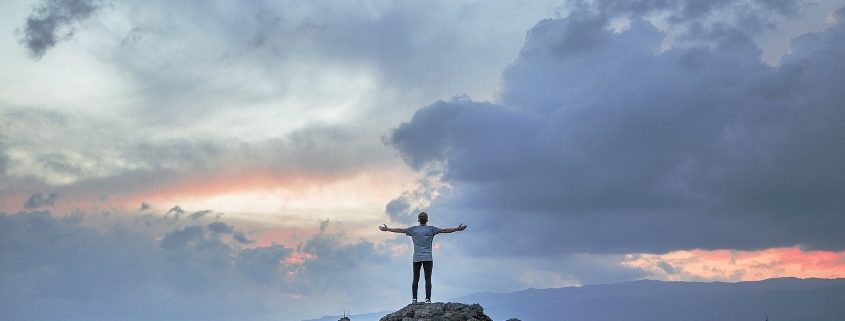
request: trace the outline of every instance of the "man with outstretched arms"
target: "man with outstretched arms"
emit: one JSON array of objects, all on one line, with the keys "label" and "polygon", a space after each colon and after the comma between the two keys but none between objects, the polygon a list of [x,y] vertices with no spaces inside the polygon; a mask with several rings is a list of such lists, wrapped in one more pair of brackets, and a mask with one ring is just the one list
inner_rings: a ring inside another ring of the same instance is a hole
[{"label": "man with outstretched arms", "polygon": [[451,228],[441,229],[437,227],[427,225],[428,217],[427,212],[421,212],[418,216],[419,225],[406,228],[390,228],[385,225],[379,227],[380,231],[385,231],[397,233],[403,233],[412,237],[414,245],[413,265],[412,302],[416,304],[417,300],[418,285],[420,276],[420,267],[424,269],[426,296],[425,302],[430,304],[431,294],[431,277],[433,265],[432,252],[433,237],[437,234],[442,233],[449,233],[466,230],[466,225],[461,224],[455,228]]}]

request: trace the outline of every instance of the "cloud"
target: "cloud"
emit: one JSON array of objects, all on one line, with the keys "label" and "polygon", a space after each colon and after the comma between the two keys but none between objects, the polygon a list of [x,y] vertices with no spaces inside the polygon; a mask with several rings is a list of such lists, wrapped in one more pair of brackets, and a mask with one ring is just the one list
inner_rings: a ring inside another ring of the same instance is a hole
[{"label": "cloud", "polygon": [[[122,70],[119,76],[132,84],[140,102],[127,109],[139,122],[165,127],[205,121],[249,122],[253,129],[288,130],[303,121],[325,121],[335,123],[338,105],[356,107],[342,116],[372,124],[373,119],[396,119],[425,100],[450,94],[456,87],[468,92],[488,94],[500,69],[519,47],[519,41],[527,26],[548,15],[545,2],[504,3],[436,1],[427,4],[405,3],[385,3],[374,5],[343,1],[330,1],[321,4],[288,2],[280,3],[242,3],[234,10],[207,3],[162,4],[155,2],[118,2],[104,18],[122,18],[122,24],[105,23],[89,27],[109,35],[102,39],[98,58]],[[249,113],[232,113],[229,107],[238,105],[259,109]],[[365,127],[379,137],[387,128]],[[263,108],[277,105],[281,102],[285,108]],[[246,117],[255,113],[270,117]],[[500,23],[505,16],[511,23]]]},{"label": "cloud", "polygon": [[666,274],[671,275],[672,275],[676,273],[675,269],[672,265],[665,261],[660,261],[656,263],[656,266],[663,270]]},{"label": "cloud", "polygon": [[649,272],[651,278],[676,281],[680,280],[691,281],[754,281],[777,277],[790,276],[800,278],[835,278],[840,276],[845,268],[845,252],[824,252],[806,251],[796,248],[774,248],[761,251],[747,252],[728,250],[704,251],[700,250],[672,252],[660,255],[645,254],[632,256],[622,264],[626,266],[637,267]]},{"label": "cloud", "polygon": [[208,229],[216,233],[218,233],[229,234],[233,232],[233,226],[227,224],[222,222],[214,222],[207,225]]},{"label": "cloud", "polygon": [[314,235],[307,241],[297,246],[296,251],[319,259],[304,261],[299,274],[310,281],[309,286],[305,291],[326,291],[330,289],[348,289],[364,286],[373,288],[375,295],[385,290],[382,286],[375,284],[365,285],[370,282],[377,282],[378,275],[370,275],[371,271],[378,270],[391,266],[391,257],[386,247],[378,247],[373,243],[363,239],[350,244],[344,242],[345,234],[334,234],[323,233]]},{"label": "cloud", "polygon": [[748,31],[760,32],[765,25],[771,25],[773,19],[777,17],[795,17],[812,5],[806,1],[772,0],[727,0],[705,1],[692,0],[674,1],[634,1],[601,0],[588,3],[584,1],[573,1],[568,5],[579,10],[595,10],[607,17],[622,17],[633,19],[653,17],[662,14],[668,15],[666,20],[674,24],[686,25],[707,23],[727,19]]},{"label": "cloud", "polygon": [[185,249],[190,243],[198,247],[212,247],[218,244],[217,239],[211,239],[212,244],[208,244],[203,230],[201,226],[191,226],[169,232],[168,232],[162,240],[160,244],[161,247],[168,250]]},{"label": "cloud", "polygon": [[416,180],[417,185],[416,189],[403,191],[400,196],[392,200],[386,205],[385,210],[391,221],[407,224],[414,224],[417,220],[417,214],[423,209],[428,207],[432,201],[442,194],[447,194],[450,187],[440,182],[440,176],[442,176],[442,171],[434,167],[423,170],[425,174]]},{"label": "cloud", "polygon": [[[6,170],[9,175],[0,184],[4,194],[28,194],[47,189],[58,191],[64,197],[85,198],[89,195],[144,195],[130,201],[165,202],[148,194],[183,193],[221,193],[246,188],[230,183],[248,175],[266,177],[276,187],[284,180],[340,180],[365,172],[403,170],[391,151],[380,144],[382,134],[420,104],[448,94],[456,88],[473,93],[489,93],[499,71],[517,50],[526,26],[547,15],[545,4],[436,1],[429,4],[381,4],[372,6],[343,0],[324,3],[242,3],[234,10],[201,1],[176,5],[154,2],[44,1],[29,15],[34,19],[63,21],[53,34],[61,36],[85,23],[86,32],[93,34],[81,44],[97,48],[78,52],[92,65],[81,65],[91,83],[79,84],[65,68],[52,74],[85,88],[69,91],[84,96],[88,88],[97,94],[113,92],[116,99],[100,100],[74,108],[59,108],[66,102],[89,99],[60,97],[46,102],[4,106],[0,116],[11,124],[1,129],[9,155]],[[87,5],[95,9],[86,19],[77,8]],[[31,96],[12,95],[7,101],[32,101]],[[207,177],[219,179],[220,184],[197,184]],[[112,107],[115,101],[125,104],[118,112]],[[501,17],[507,16],[513,24],[500,24]],[[108,84],[95,84],[98,79],[107,79]]]},{"label": "cloud", "polygon": [[174,215],[174,219],[178,220],[180,216],[186,213],[187,212],[180,207],[181,206],[176,205],[175,206],[167,211],[166,214],[167,215],[173,214]]},{"label": "cloud", "polygon": [[[6,177],[6,170],[9,159],[9,158],[6,154],[6,150],[4,141],[2,135],[0,135],[0,177]],[[1,185],[0,185],[1,188],[3,186]]]},{"label": "cloud", "polygon": [[241,244],[251,244],[256,242],[255,240],[251,240],[247,238],[243,232],[234,229],[234,227],[225,223],[221,222],[213,222],[206,226],[209,230],[215,233],[224,234],[232,234],[232,239]]},{"label": "cloud", "polygon": [[75,31],[75,24],[88,19],[97,11],[101,9],[103,5],[99,0],[46,0],[34,8],[31,14],[27,17],[24,29],[19,40],[25,47],[32,58],[39,59],[45,55],[48,50],[56,46],[58,42],[72,38]]},{"label": "cloud", "polygon": [[239,243],[242,244],[251,244],[257,242],[254,240],[249,239],[241,232],[235,232],[233,235],[233,239]]},{"label": "cloud", "polygon": [[154,131],[121,127],[90,113],[69,111],[53,111],[37,108],[0,108],[0,116],[10,120],[12,126],[2,127],[3,143],[10,156],[6,162],[7,174],[0,187],[6,194],[25,193],[30,195],[35,191],[51,188],[64,197],[109,196],[178,193],[200,195],[273,187],[293,181],[308,178],[317,181],[329,181],[351,177],[363,171],[398,166],[391,152],[378,142],[378,135],[369,139],[354,126],[311,126],[277,137],[254,140],[236,137],[167,137],[159,139],[149,139]]},{"label": "cloud", "polygon": [[285,276],[285,272],[288,272],[285,266],[280,265],[281,261],[292,256],[294,250],[278,244],[274,244],[269,246],[249,249],[244,249],[239,252],[235,261],[236,267],[256,282],[265,283],[271,282],[276,283]]},{"label": "cloud", "polygon": [[[4,319],[301,319],[317,317],[342,305],[362,311],[380,311],[407,301],[410,239],[403,235],[379,243],[338,232],[327,222],[315,235],[278,228],[288,244],[269,244],[274,238],[240,230],[232,220],[216,222],[205,204],[190,208],[185,202],[217,201],[208,196],[239,192],[311,189],[329,196],[325,183],[398,166],[391,149],[379,145],[379,137],[420,105],[460,92],[486,96],[518,49],[526,29],[548,14],[546,2],[437,2],[403,5],[340,1],[327,3],[244,3],[227,7],[208,2],[116,2],[112,11],[64,23],[53,32],[59,42],[85,22],[105,18],[85,25],[96,37],[86,37],[80,58],[96,67],[75,66],[120,88],[120,93],[85,84],[99,96],[74,95],[45,101],[13,94],[6,101],[43,108],[3,106],[0,155],[0,193],[17,207],[36,191],[54,191],[74,205],[108,194],[110,203],[125,200],[131,214],[114,209],[106,219],[95,213],[70,216],[29,213],[1,216],[0,311]],[[487,103],[461,98],[427,106],[388,137],[388,142],[423,177],[385,209],[392,221],[412,223],[416,210],[431,209],[433,223],[450,226],[468,223],[468,231],[438,239],[435,296],[447,298],[480,290],[513,291],[521,288],[612,282],[653,276],[663,272],[620,266],[622,254],[580,255],[571,252],[613,253],[696,246],[706,237],[718,247],[758,241],[755,247],[791,237],[784,222],[742,215],[733,192],[751,189],[718,183],[748,170],[729,171],[732,159],[706,148],[714,136],[707,125],[736,116],[727,106],[714,115],[698,110],[661,116],[666,104],[703,108],[758,83],[757,92],[794,99],[812,96],[807,58],[831,42],[818,32],[793,40],[791,69],[757,67],[751,29],[738,31],[745,9],[723,1],[625,2],[642,8],[618,9],[582,8],[566,22],[547,19],[530,32],[521,53],[502,75],[497,100]],[[735,131],[734,153],[760,152],[744,168],[770,173],[777,164],[761,162],[776,142],[750,139],[760,131]],[[670,149],[688,145],[691,138],[701,146],[668,178],[654,184],[651,179],[673,164]],[[634,146],[622,151],[612,147],[643,140],[650,128],[678,141],[662,147]],[[657,9],[679,18],[667,24],[684,31],[656,30],[647,20],[660,15]],[[755,119],[750,112],[734,123],[747,124],[748,119],[775,124],[784,117]],[[149,208],[153,203],[182,204],[165,214]],[[701,102],[680,97],[705,88]],[[285,225],[313,219],[291,214]],[[639,113],[606,107],[617,101]],[[343,209],[331,223],[352,217]],[[632,25],[619,35],[607,28]],[[739,205],[755,207],[768,204],[753,200]],[[604,114],[621,115],[609,126]],[[63,69],[76,84],[79,73]],[[676,182],[689,182],[687,190],[677,190]],[[748,236],[736,232],[755,225]],[[659,126],[686,119],[670,129]],[[645,99],[662,102],[648,108]],[[748,21],[768,21],[764,14]],[[187,215],[191,220],[163,219]],[[679,272],[684,266],[667,260]],[[664,69],[670,79],[657,79]]]},{"label": "cloud", "polygon": [[58,193],[50,193],[46,199],[40,192],[35,194],[31,195],[29,199],[24,203],[24,208],[29,209],[34,209],[40,207],[44,205],[55,206],[55,200],[59,197]]},{"label": "cloud", "polygon": [[[159,240],[150,233],[131,229],[131,224],[99,230],[82,224],[100,217],[92,216],[82,220],[56,217],[46,211],[12,214],[0,213],[0,250],[3,254],[0,276],[4,281],[0,288],[0,315],[5,319],[34,318],[38,319],[67,318],[98,320],[129,319],[133,320],[201,318],[211,320],[233,320],[246,318],[260,320],[295,320],[318,317],[337,304],[346,304],[367,309],[381,305],[384,298],[395,297],[395,293],[384,294],[383,284],[374,280],[380,277],[395,282],[388,271],[395,268],[389,252],[367,241],[347,242],[342,234],[325,233],[309,237],[300,247],[304,252],[279,244],[242,249],[226,236],[238,232],[233,226],[220,222],[204,225],[191,225],[170,229]],[[371,295],[361,296],[361,290],[372,291]],[[222,226],[225,233],[214,233]]]},{"label": "cloud", "polygon": [[213,212],[210,210],[201,210],[190,214],[188,217],[191,219],[197,219],[209,214]]},{"label": "cloud", "polygon": [[[496,102],[477,102],[463,96],[425,106],[389,134],[386,140],[416,171],[436,163],[443,167],[442,182],[452,187],[453,193],[433,201],[429,212],[461,213],[469,224],[487,236],[466,244],[468,252],[483,255],[547,255],[557,253],[657,253],[694,248],[752,250],[799,245],[809,249],[842,250],[845,239],[839,232],[845,225],[840,214],[845,205],[839,195],[845,191],[845,172],[839,164],[845,150],[845,133],[841,130],[845,115],[840,107],[845,95],[837,84],[844,82],[845,66],[837,57],[845,54],[845,25],[840,20],[825,30],[795,37],[777,67],[761,63],[760,51],[741,22],[704,27],[697,41],[664,49],[665,33],[646,20],[636,19],[619,32],[584,21],[603,21],[599,14],[574,11],[568,18],[543,20],[528,32],[521,53],[503,72]],[[503,233],[513,235],[508,242],[491,242]]]},{"label": "cloud", "polygon": [[145,202],[142,202],[138,211],[139,212],[141,212],[147,210],[151,208],[149,204]]}]

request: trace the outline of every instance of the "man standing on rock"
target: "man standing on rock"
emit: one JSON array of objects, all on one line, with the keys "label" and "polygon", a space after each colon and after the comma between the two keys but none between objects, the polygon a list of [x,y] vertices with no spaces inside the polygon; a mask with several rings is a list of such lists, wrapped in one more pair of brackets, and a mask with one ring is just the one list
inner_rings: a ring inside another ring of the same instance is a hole
[{"label": "man standing on rock", "polygon": [[385,225],[378,227],[382,231],[387,231],[397,233],[403,233],[412,237],[414,245],[412,294],[413,296],[412,302],[416,304],[417,300],[418,285],[420,276],[420,268],[423,268],[425,275],[426,303],[431,303],[431,277],[433,265],[432,252],[433,237],[437,234],[442,233],[450,233],[464,230],[468,226],[461,224],[455,228],[449,228],[441,229],[437,227],[427,225],[428,215],[426,212],[421,212],[418,216],[419,225],[406,228],[390,228]]}]

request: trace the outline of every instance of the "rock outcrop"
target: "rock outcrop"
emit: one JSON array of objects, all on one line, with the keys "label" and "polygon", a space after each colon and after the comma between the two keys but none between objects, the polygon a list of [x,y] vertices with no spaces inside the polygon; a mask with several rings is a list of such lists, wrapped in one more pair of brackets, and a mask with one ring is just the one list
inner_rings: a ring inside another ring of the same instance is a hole
[{"label": "rock outcrop", "polygon": [[483,308],[478,304],[447,303],[437,302],[439,303],[413,303],[395,312],[382,317],[379,321],[492,321],[491,318],[483,313]]}]

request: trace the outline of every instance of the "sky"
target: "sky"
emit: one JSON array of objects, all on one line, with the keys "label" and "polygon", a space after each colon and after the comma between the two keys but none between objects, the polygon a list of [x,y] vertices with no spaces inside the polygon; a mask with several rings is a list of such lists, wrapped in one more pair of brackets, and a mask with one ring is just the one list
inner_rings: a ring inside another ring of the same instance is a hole
[{"label": "sky", "polygon": [[500,292],[648,279],[682,281],[744,281],[780,277],[845,278],[845,78],[845,1],[730,0],[456,1],[223,1],[13,0],[0,3],[0,237],[0,318],[20,320],[80,319],[91,320],[300,320],[340,314],[395,310],[410,302],[412,244],[407,236],[379,231],[377,226],[404,227],[416,224],[416,213],[428,211],[431,224],[442,228],[468,224],[466,231],[435,237],[434,300],[439,301],[477,292]]}]

